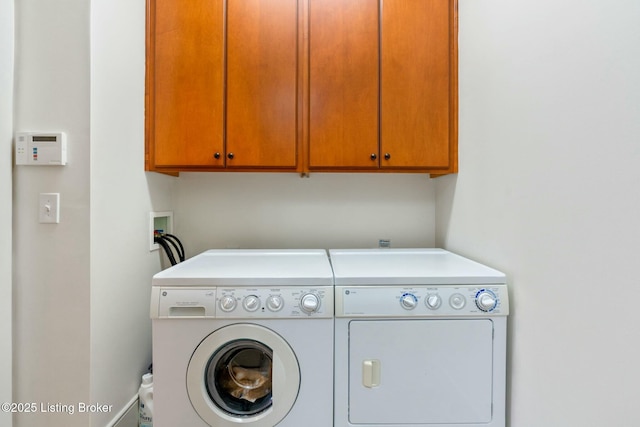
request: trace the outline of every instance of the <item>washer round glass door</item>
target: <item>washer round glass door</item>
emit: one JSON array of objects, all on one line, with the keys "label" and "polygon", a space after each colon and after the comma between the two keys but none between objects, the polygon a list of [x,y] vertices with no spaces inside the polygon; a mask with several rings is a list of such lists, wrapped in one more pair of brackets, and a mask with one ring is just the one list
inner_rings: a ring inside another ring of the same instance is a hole
[{"label": "washer round glass door", "polygon": [[300,368],[294,352],[285,340],[277,333],[265,327],[253,324],[233,324],[214,331],[201,342],[193,353],[187,371],[187,391],[192,404],[199,416],[208,424],[222,427],[242,425],[251,425],[255,427],[271,427],[280,422],[289,412],[296,401],[300,385]]}]

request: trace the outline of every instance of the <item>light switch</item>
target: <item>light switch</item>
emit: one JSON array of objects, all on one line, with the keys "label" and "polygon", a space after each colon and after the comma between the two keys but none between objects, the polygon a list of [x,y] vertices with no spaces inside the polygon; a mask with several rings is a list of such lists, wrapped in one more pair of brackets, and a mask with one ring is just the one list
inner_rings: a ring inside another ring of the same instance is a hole
[{"label": "light switch", "polygon": [[60,223],[60,193],[40,193],[39,198],[39,223]]}]

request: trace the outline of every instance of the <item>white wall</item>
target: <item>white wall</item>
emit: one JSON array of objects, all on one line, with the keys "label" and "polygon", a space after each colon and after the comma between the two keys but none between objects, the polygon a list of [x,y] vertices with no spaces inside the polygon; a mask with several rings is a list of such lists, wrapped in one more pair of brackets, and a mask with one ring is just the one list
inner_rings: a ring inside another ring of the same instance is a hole
[{"label": "white wall", "polygon": [[[41,1],[15,1],[16,55],[15,92],[15,130],[66,130],[68,138],[69,165],[64,167],[46,167],[24,166],[16,167],[14,175],[14,355],[14,402],[45,402],[71,404],[86,402],[89,396],[89,293],[89,2],[85,0]],[[87,427],[89,420],[88,414],[48,414],[40,412],[36,414],[18,414],[14,420],[15,426]],[[58,191],[61,195],[61,224],[38,224],[38,193]]]},{"label": "white wall", "polygon": [[151,326],[149,311],[151,276],[161,269],[159,252],[149,252],[149,212],[171,210],[170,196],[174,178],[144,171],[144,90],[145,54],[145,2],[126,0],[92,0],[91,6],[91,284],[91,401],[114,405],[112,413],[92,415],[91,425],[101,427],[109,424],[137,393],[142,376],[151,362]]},{"label": "white wall", "polygon": [[423,174],[313,174],[308,178],[301,178],[296,174],[264,173],[183,173],[177,181],[173,197],[175,201],[175,231],[185,244],[189,256],[210,248],[317,248],[378,247],[378,239],[390,239],[393,247],[409,247],[432,246],[435,241],[435,182]]},{"label": "white wall", "polygon": [[[12,145],[13,123],[13,83],[14,61],[14,6],[12,0],[0,0],[0,57],[0,112],[0,233],[1,237],[0,242],[0,340],[3,344],[0,348],[0,402],[10,402],[12,398]],[[11,427],[11,413],[0,412],[0,426]]]},{"label": "white wall", "polygon": [[513,311],[510,320],[509,370],[511,427],[640,426],[637,385],[640,378],[640,331],[638,264],[640,233],[640,40],[640,3],[634,0],[580,0],[554,1],[460,0],[460,174],[437,180],[437,243],[503,270],[509,275]]},{"label": "white wall", "polygon": [[[148,312],[151,276],[160,269],[160,254],[148,252],[148,211],[170,209],[172,178],[144,172],[144,2],[93,0],[50,1],[15,2],[16,20],[15,126],[17,130],[62,130],[68,133],[69,165],[64,167],[17,167],[14,176],[14,314],[14,394],[2,401],[48,403],[74,406],[75,414],[54,412],[16,415],[14,426],[84,427],[109,425],[136,395],[141,375],[151,362],[150,323]],[[61,224],[38,224],[37,197],[40,192],[61,192]],[[11,88],[10,45],[3,41],[0,59],[0,83]],[[11,123],[0,122],[0,138],[8,138],[2,157],[10,169]],[[79,402],[111,405],[111,412],[90,414],[77,412]],[[0,211],[0,225],[11,220],[10,214]],[[0,197],[11,200],[11,192],[0,186]],[[2,3],[2,20],[9,19],[9,8]],[[2,97],[1,109],[10,101]],[[8,24],[2,31],[12,31]]]}]

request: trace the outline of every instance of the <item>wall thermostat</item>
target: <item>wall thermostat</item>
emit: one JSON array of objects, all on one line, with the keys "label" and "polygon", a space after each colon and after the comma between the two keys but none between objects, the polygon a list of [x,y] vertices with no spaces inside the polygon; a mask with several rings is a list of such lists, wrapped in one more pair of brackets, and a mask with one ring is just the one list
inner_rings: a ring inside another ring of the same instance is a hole
[{"label": "wall thermostat", "polygon": [[16,165],[66,165],[67,161],[67,153],[66,134],[63,132],[18,132],[15,137],[16,145],[15,157]]}]

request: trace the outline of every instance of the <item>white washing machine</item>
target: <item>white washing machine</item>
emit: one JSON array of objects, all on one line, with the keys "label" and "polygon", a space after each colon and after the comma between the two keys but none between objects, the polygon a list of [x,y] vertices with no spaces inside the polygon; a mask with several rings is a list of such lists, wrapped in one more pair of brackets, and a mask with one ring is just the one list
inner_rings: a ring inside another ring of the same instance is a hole
[{"label": "white washing machine", "polygon": [[374,249],[370,250],[329,250],[335,281],[335,427],[505,427],[505,382],[507,317],[509,309],[505,274],[441,249]]},{"label": "white washing machine", "polygon": [[154,427],[200,426],[232,427],[242,426],[263,427],[327,427],[333,424],[333,350],[334,302],[332,270],[325,250],[210,250],[155,275],[152,282],[151,310],[153,341],[154,391]]}]

